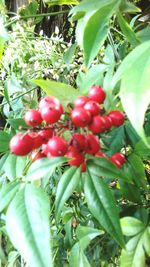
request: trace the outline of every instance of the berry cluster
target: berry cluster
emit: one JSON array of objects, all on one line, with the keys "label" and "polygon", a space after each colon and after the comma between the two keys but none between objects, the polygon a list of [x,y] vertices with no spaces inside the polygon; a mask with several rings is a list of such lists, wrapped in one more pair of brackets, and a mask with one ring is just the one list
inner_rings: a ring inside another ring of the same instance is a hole
[{"label": "berry cluster", "polygon": [[[89,154],[101,157],[107,157],[120,169],[125,162],[125,158],[121,153],[117,153],[110,157],[103,153],[101,149],[99,138],[95,135],[109,131],[113,127],[118,127],[124,123],[125,116],[122,112],[115,110],[112,111],[106,115],[104,112],[102,105],[106,97],[106,94],[102,87],[98,86],[91,86],[88,96],[80,96],[75,100],[73,109],[70,111],[68,121],[64,120],[61,116],[64,112],[63,108],[60,102],[57,98],[48,96],[45,97],[40,100],[38,110],[32,109],[27,111],[24,117],[25,122],[30,128],[24,133],[21,132],[16,134],[10,141],[10,149],[13,154],[20,156],[24,156],[30,153],[30,159],[33,161],[45,157],[53,157],[64,156],[68,157],[68,164],[72,166],[78,166],[82,165],[82,171],[86,171],[86,162],[85,155]],[[64,140],[63,134],[65,130],[70,130],[73,136],[68,140]]]}]

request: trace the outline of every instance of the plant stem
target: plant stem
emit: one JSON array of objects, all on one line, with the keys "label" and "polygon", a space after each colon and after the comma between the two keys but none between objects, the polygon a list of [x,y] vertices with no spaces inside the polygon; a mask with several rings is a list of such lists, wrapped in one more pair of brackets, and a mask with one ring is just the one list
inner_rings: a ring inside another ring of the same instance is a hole
[{"label": "plant stem", "polygon": [[[31,89],[23,93],[18,96],[15,97],[8,102],[10,103],[14,101],[14,100],[18,99],[23,96],[32,91],[36,89],[34,88]],[[6,101],[0,104],[0,108],[9,103]]]},{"label": "plant stem", "polygon": [[66,13],[69,13],[70,10],[66,10],[62,11],[55,12],[45,13],[32,15],[20,16],[19,15],[18,19],[22,19],[33,18],[42,17],[53,16],[58,15],[62,15]]}]

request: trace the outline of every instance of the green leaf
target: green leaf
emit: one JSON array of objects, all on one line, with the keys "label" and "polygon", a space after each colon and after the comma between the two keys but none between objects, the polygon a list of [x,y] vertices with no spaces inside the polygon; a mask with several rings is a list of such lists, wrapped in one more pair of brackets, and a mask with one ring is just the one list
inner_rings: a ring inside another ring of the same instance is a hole
[{"label": "green leaf", "polygon": [[120,10],[124,13],[129,13],[133,14],[134,13],[141,12],[140,8],[137,7],[137,6],[130,2],[126,0],[123,0],[121,3]]},{"label": "green leaf", "polygon": [[99,51],[107,36],[108,30],[109,20],[113,14],[118,8],[120,3],[120,1],[110,0],[108,1],[102,2],[101,7],[97,7],[97,9],[95,13],[91,13],[91,15],[87,21],[83,32],[83,46],[85,61],[86,66],[89,67],[97,54],[98,54]]},{"label": "green leaf", "polygon": [[127,143],[129,143],[131,146],[132,147],[134,148],[137,142],[139,142],[140,138],[141,139],[138,134],[135,130],[131,124],[132,123],[127,122],[124,126],[126,139]]},{"label": "green leaf", "polygon": [[[103,78],[103,74],[106,70],[107,69],[107,65],[102,64],[96,65],[95,65],[90,68],[83,76],[82,74],[84,73],[79,73],[81,81],[78,83],[78,85],[82,94],[86,94],[88,93],[90,88],[93,84],[100,85],[102,84]],[[78,80],[79,82],[79,77]]]},{"label": "green leaf", "polygon": [[0,30],[1,28],[0,33],[0,42],[3,41],[7,41],[9,38],[9,36],[4,26],[3,20],[3,16],[1,14],[0,17]]},{"label": "green leaf", "polygon": [[42,267],[53,266],[51,255],[50,242],[50,237],[49,214],[49,201],[46,195],[43,190],[32,185],[29,184],[17,194],[14,199],[11,203],[8,209],[6,216],[6,228],[11,241],[16,249],[17,249],[28,264],[32,267]]},{"label": "green leaf", "polygon": [[142,44],[138,46],[130,53],[128,55],[123,61],[116,73],[113,80],[113,84],[116,84],[117,81],[121,79],[121,86],[120,95],[122,104],[125,111],[133,127],[134,127],[138,134],[143,140],[147,145],[147,142],[144,131],[143,126],[145,113],[150,102],[150,81],[149,76],[150,60],[149,56],[150,46],[150,41]]},{"label": "green leaf", "polygon": [[0,40],[0,66],[1,68],[2,58],[2,57],[5,45],[5,41],[1,39]]},{"label": "green leaf", "polygon": [[80,225],[77,227],[76,234],[79,241],[80,246],[82,250],[85,250],[90,243],[92,239],[93,240],[96,237],[100,235],[104,234],[104,231],[103,231],[89,227],[85,226],[80,226]]},{"label": "green leaf", "polygon": [[18,177],[21,177],[23,175],[23,171],[27,163],[27,158],[25,157],[19,157],[12,154],[10,154],[7,158],[4,165],[4,170],[9,180],[12,180]]},{"label": "green leaf", "polygon": [[87,161],[87,165],[90,169],[91,176],[92,175],[96,175],[98,177],[108,177],[114,179],[118,178],[119,179],[123,179],[127,182],[129,181],[128,177],[110,161],[106,158],[100,157],[94,157],[94,159],[91,159]]},{"label": "green leaf", "polygon": [[65,203],[71,195],[76,188],[80,180],[81,176],[81,172],[80,168],[72,167],[65,171],[60,180],[57,187],[56,196],[55,204],[56,218],[58,219],[60,215],[60,213]]},{"label": "green leaf", "polygon": [[138,234],[144,230],[145,226],[141,221],[135,218],[131,217],[125,217],[120,220],[120,221],[122,229],[123,234],[126,236],[133,236]]},{"label": "green leaf", "polygon": [[73,87],[69,85],[62,83],[49,80],[45,80],[39,79],[41,80],[36,79],[31,81],[41,87],[44,92],[48,95],[54,96],[58,98],[65,107],[68,103],[69,103],[74,101],[79,94],[79,91]]},{"label": "green leaf", "polygon": [[[137,203],[141,203],[141,193],[138,187],[133,184],[126,183],[126,182],[122,180],[121,179],[119,183],[120,185],[120,189],[122,194],[124,198],[133,202]],[[127,172],[125,173],[128,174],[127,170],[128,172],[127,168],[123,169]],[[129,176],[131,175],[130,173]]]},{"label": "green leaf", "polygon": [[147,255],[150,255],[150,228],[148,227],[147,227],[140,233],[128,241],[127,245],[126,246],[126,250],[122,250],[121,259],[121,267],[129,267],[133,266],[142,267],[140,266],[145,267],[145,253],[146,251]]},{"label": "green leaf", "polygon": [[75,0],[44,0],[44,2],[50,6],[59,5],[76,5],[80,2],[79,1]]},{"label": "green leaf", "polygon": [[121,149],[125,144],[125,135],[124,126],[119,126],[121,127],[115,128],[105,137],[104,135],[103,141],[105,145],[109,148],[109,152],[112,154],[113,154],[121,150]]},{"label": "green leaf", "polygon": [[[141,139],[138,143],[137,141],[136,147],[135,145],[134,153],[141,157],[145,158],[149,158],[150,160],[150,150]],[[150,138],[147,139],[150,144]]]},{"label": "green leaf", "polygon": [[114,238],[121,247],[124,247],[124,241],[119,221],[118,209],[113,196],[110,189],[108,187],[106,183],[100,178],[94,175],[91,171],[91,170],[90,166],[86,167],[88,168],[84,182],[84,190],[88,205],[90,211],[97,220],[102,227]]},{"label": "green leaf", "polygon": [[71,45],[64,54],[63,57],[64,61],[66,64],[68,68],[69,70],[70,68],[70,64],[72,63],[73,59],[73,57],[75,53],[77,46],[77,44],[75,43]]},{"label": "green leaf", "polygon": [[10,134],[8,134],[8,133],[4,131],[0,131],[0,152],[4,152],[8,151],[9,147],[9,143],[11,138]]},{"label": "green leaf", "polygon": [[133,47],[135,47],[140,44],[140,42],[137,37],[135,33],[131,27],[128,23],[123,17],[120,12],[119,14],[118,12],[117,19],[119,24],[122,32],[125,36],[126,38]]},{"label": "green leaf", "polygon": [[80,247],[80,245],[78,241],[73,247],[70,254],[69,261],[69,266],[72,267],[91,267],[83,251]]},{"label": "green leaf", "polygon": [[25,122],[24,119],[20,118],[15,118],[17,119],[9,119],[7,120],[8,122],[11,126],[12,127],[16,130],[19,130],[20,125],[22,127],[26,127],[27,128],[28,127]]},{"label": "green leaf", "polygon": [[3,186],[0,191],[0,212],[2,212],[9,204],[18,191],[20,186],[20,183],[18,182],[11,182],[13,183],[9,183]]},{"label": "green leaf", "polygon": [[147,26],[147,27],[137,32],[136,35],[141,42],[149,41],[150,39],[150,26]]},{"label": "green leaf", "polygon": [[37,161],[33,162],[28,171],[26,178],[28,181],[32,181],[40,179],[45,177],[46,176],[50,176],[54,172],[57,167],[66,161],[66,158],[62,157],[57,157],[53,158],[44,158],[40,159]]}]

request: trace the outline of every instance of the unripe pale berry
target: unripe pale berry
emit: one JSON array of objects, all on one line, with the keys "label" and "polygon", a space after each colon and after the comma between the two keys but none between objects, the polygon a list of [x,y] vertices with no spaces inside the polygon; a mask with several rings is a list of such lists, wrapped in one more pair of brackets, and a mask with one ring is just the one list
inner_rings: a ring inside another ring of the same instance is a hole
[{"label": "unripe pale berry", "polygon": [[35,127],[41,124],[42,122],[42,118],[40,112],[38,110],[30,109],[32,110],[28,110],[25,114],[24,119],[27,125],[32,126],[30,127]]},{"label": "unripe pale berry", "polygon": [[85,150],[88,154],[90,154],[95,155],[100,149],[100,144],[98,138],[92,134],[88,134],[87,136],[86,134],[87,146]]},{"label": "unripe pale berry", "polygon": [[64,138],[57,136],[55,136],[49,140],[47,144],[48,153],[49,151],[51,155],[55,157],[56,156],[64,156],[66,154],[68,147],[68,145]]},{"label": "unripe pale berry", "polygon": [[12,138],[10,142],[10,148],[11,152],[18,156],[24,156],[28,154],[32,150],[33,146],[33,142],[31,137],[27,134],[21,133],[19,133],[12,137]]},{"label": "unripe pale berry", "polygon": [[84,155],[78,151],[75,147],[69,147],[69,149],[66,155],[68,158],[74,158],[69,160],[68,159],[68,164],[72,166],[80,166],[84,161]]},{"label": "unripe pale berry", "polygon": [[83,107],[89,100],[89,98],[85,96],[81,96],[77,97],[77,98],[74,103],[75,108],[78,107]]},{"label": "unripe pale berry", "polygon": [[91,87],[88,95],[89,99],[93,100],[99,103],[100,104],[104,102],[106,95],[106,94],[103,88],[99,86],[94,85],[94,86]]},{"label": "unripe pale berry", "polygon": [[82,108],[76,108],[72,111],[71,116],[71,118],[74,125],[80,127],[86,127],[91,121],[91,116],[90,112],[85,110]]},{"label": "unripe pale berry", "polygon": [[113,111],[112,111],[107,115],[111,118],[113,126],[117,127],[121,126],[124,122],[125,118],[125,114],[124,113],[120,111],[115,110]]},{"label": "unripe pale berry", "polygon": [[89,126],[89,130],[90,130],[95,134],[103,133],[106,129],[105,126],[105,119],[104,121],[103,116],[97,115],[98,116],[94,116],[90,125]]}]

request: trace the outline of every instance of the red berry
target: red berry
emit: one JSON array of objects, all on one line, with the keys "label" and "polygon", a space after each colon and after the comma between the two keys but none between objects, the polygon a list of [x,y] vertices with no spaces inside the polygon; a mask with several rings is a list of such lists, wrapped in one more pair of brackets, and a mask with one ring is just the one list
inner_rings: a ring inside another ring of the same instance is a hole
[{"label": "red berry", "polygon": [[43,144],[42,139],[38,134],[37,132],[30,132],[29,135],[32,139],[33,145],[33,149],[37,149],[38,148]]},{"label": "red berry", "polygon": [[30,156],[30,160],[35,161],[42,158],[46,157],[46,156],[42,151],[38,151],[37,153],[37,151],[33,151]]},{"label": "red berry", "polygon": [[95,101],[89,100],[91,101],[89,101],[84,105],[84,109],[90,112],[92,116],[98,115],[100,113],[101,109],[98,103]]},{"label": "red berry", "polygon": [[100,148],[100,144],[98,138],[92,134],[89,134],[86,136],[87,146],[85,150],[88,154],[90,154],[94,155],[98,152]]},{"label": "red berry", "polygon": [[68,145],[66,141],[62,138],[58,136],[55,136],[49,140],[47,144],[48,148],[48,153],[49,151],[51,155],[55,157],[56,156],[64,156],[66,154],[68,147]]},{"label": "red berry", "polygon": [[82,172],[86,172],[86,162],[84,161],[81,166],[81,170]]},{"label": "red berry", "polygon": [[42,122],[42,118],[40,112],[37,110],[32,109],[28,111],[25,113],[24,119],[27,125],[34,127],[35,127],[41,124]]},{"label": "red berry", "polygon": [[124,164],[126,160],[123,154],[119,153],[116,153],[112,155],[111,158],[111,159],[119,161],[122,166]]},{"label": "red berry", "polygon": [[94,116],[92,121],[90,125],[89,126],[89,130],[90,130],[95,134],[103,133],[106,129],[105,126],[105,118],[104,120],[103,116],[96,115],[98,116]]},{"label": "red berry", "polygon": [[111,157],[109,158],[112,163],[116,165],[119,169],[123,166],[122,165],[118,160],[114,159]]},{"label": "red berry", "polygon": [[47,143],[50,138],[52,138],[52,137],[54,133],[54,129],[53,128],[45,127],[45,128],[39,131],[38,134],[42,139],[42,142],[43,144]]},{"label": "red berry", "polygon": [[60,119],[61,115],[60,111],[56,107],[54,104],[50,104],[52,105],[46,106],[45,107],[41,109],[41,115],[43,119],[48,124],[52,124],[56,122]]},{"label": "red berry", "polygon": [[90,112],[87,111],[82,108],[76,108],[72,111],[71,116],[72,121],[74,124],[75,125],[79,127],[84,127],[88,125],[91,121],[91,116]]},{"label": "red berry", "polygon": [[89,98],[85,96],[80,96],[75,100],[74,105],[76,107],[83,107],[89,100]]},{"label": "red berry", "polygon": [[55,108],[59,110],[62,115],[63,111],[63,108],[60,102],[57,98],[48,96],[45,96],[47,97],[43,97],[40,101],[39,104],[39,108],[40,110],[47,106],[51,106],[52,105],[56,107],[58,108]]},{"label": "red berry", "polygon": [[80,166],[84,161],[84,155],[79,152],[75,147],[70,147],[66,155],[68,158],[73,158],[73,159],[68,160],[69,165],[74,166]]},{"label": "red berry", "polygon": [[107,115],[111,118],[113,126],[117,127],[121,126],[124,122],[125,118],[125,114],[124,113],[120,111],[115,110],[113,111],[112,111]]},{"label": "red berry", "polygon": [[50,152],[49,153],[48,145],[47,144],[43,144],[42,147],[42,153],[46,155],[47,157],[51,158],[52,156]]},{"label": "red berry", "polygon": [[110,117],[105,115],[106,116],[102,116],[105,123],[105,130],[111,130],[109,129],[113,126],[112,121]]},{"label": "red berry", "polygon": [[104,153],[100,151],[96,153],[95,156],[100,157],[108,158],[106,157],[108,156]]},{"label": "red berry", "polygon": [[10,142],[10,148],[11,152],[18,156],[24,156],[28,154],[32,150],[33,146],[33,142],[31,137],[27,134],[21,133],[19,133],[12,137],[12,138]]},{"label": "red berry", "polygon": [[104,102],[106,95],[106,94],[102,87],[94,85],[94,86],[91,87],[89,92],[88,96],[90,99],[95,101],[101,104],[102,103]]},{"label": "red berry", "polygon": [[70,141],[69,140],[69,145],[70,145],[78,149],[78,151],[82,151],[85,150],[86,146],[87,146],[87,142],[86,141],[85,135],[78,133],[77,133],[73,134],[73,135]]}]

